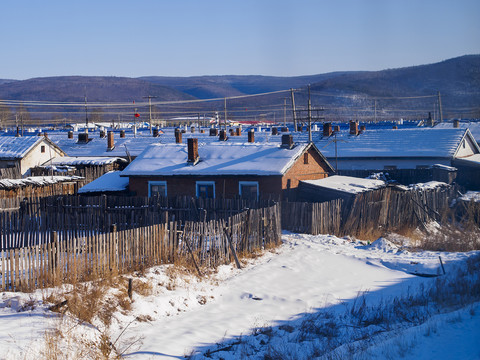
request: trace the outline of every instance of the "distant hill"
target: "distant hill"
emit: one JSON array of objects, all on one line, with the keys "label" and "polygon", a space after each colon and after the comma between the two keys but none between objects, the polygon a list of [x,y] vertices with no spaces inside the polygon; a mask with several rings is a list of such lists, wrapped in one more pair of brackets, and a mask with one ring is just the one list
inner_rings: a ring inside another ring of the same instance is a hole
[{"label": "distant hill", "polygon": [[330,73],[309,76],[287,77],[259,76],[258,75],[240,76],[231,75],[217,76],[177,77],[161,77],[155,76],[139,78],[153,83],[173,88],[198,98],[203,99],[234,96],[263,93],[288,89],[293,88],[299,88],[311,83],[315,83],[347,74],[349,72],[334,72]]},{"label": "distant hill", "polygon": [[[307,101],[306,85],[311,84],[313,106],[335,109],[344,108],[344,112],[332,111],[340,118],[356,116],[361,112],[366,113],[373,108],[373,98],[398,97],[414,97],[437,94],[440,90],[443,108],[446,117],[480,117],[480,55],[467,55],[432,64],[379,71],[341,72],[294,77],[250,76],[225,75],[221,76],[172,77],[149,76],[137,78],[115,77],[94,77],[72,76],[36,78],[21,81],[13,80],[0,80],[0,99],[36,101],[82,102],[86,93],[89,102],[129,102],[135,100],[139,103],[147,95],[155,96],[155,101],[171,101],[220,98],[270,92],[294,88],[300,90],[296,92],[296,103],[299,108],[305,108]],[[234,116],[242,108],[245,116],[251,116],[245,111],[253,109],[271,109],[264,112],[267,117],[276,112],[278,117],[282,114],[284,101],[288,97],[288,111],[290,111],[290,96],[289,92],[259,97],[228,100],[229,115]],[[378,114],[399,111],[394,117],[425,116],[435,108],[435,98],[396,101],[378,99]],[[215,102],[169,105],[169,111],[164,113],[183,112],[188,113],[217,111],[223,110],[223,101]]]},{"label": "distant hill", "polygon": [[371,72],[350,73],[321,81],[312,85],[312,90],[333,93],[365,95],[372,97],[399,97],[418,96],[435,94],[440,90],[442,97],[442,102],[446,110],[467,107],[480,107],[480,55],[468,55],[433,64]]},{"label": "distant hill", "polygon": [[51,77],[37,78],[0,84],[0,99],[34,101],[82,102],[86,93],[88,101],[97,102],[114,102],[141,101],[142,97],[147,95],[156,96],[163,101],[186,100],[192,99],[192,96],[168,87],[156,84],[139,79],[123,77],[103,77],[65,76],[63,77]]}]

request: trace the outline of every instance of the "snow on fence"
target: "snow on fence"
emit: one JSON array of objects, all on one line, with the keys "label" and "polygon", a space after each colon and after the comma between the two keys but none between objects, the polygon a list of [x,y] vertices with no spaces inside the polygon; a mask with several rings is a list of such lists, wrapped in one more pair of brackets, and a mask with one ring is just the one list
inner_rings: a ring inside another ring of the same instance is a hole
[{"label": "snow on fence", "polygon": [[[117,231],[114,225],[109,232],[96,232],[91,230],[37,231],[29,233],[37,239],[34,245],[0,251],[1,273],[1,289],[5,291],[24,291],[56,285],[67,282],[84,281],[144,269],[151,266],[163,264],[172,264],[181,258],[181,263],[194,263],[196,267],[201,266],[214,267],[237,260],[237,254],[245,254],[279,244],[281,240],[280,215],[280,207],[276,204],[265,208],[247,210],[225,219],[198,222],[188,221],[182,223],[175,221]],[[9,236],[22,237],[21,231],[14,231]]]}]

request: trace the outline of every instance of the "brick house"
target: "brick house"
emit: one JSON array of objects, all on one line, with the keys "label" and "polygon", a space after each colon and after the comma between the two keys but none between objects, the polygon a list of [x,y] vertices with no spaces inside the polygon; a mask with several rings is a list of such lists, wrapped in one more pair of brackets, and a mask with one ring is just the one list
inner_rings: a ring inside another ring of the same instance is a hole
[{"label": "brick house", "polygon": [[186,195],[187,196],[216,198],[221,197],[229,198],[238,196],[255,199],[269,197],[294,199],[296,194],[296,189],[301,180],[311,180],[325,178],[334,170],[314,144],[294,144],[291,135],[283,135],[282,144],[236,143],[223,142],[204,144],[198,147],[198,139],[188,139],[188,144],[153,144],[141,154],[122,172],[121,176],[129,178],[129,191],[139,196],[152,196],[156,194],[169,197]]}]

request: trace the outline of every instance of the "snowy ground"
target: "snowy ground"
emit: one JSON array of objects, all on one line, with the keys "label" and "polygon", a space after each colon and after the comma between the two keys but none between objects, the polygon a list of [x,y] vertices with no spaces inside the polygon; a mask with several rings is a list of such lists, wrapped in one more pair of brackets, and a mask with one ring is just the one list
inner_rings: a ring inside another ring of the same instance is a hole
[{"label": "snowy ground", "polygon": [[[384,238],[368,244],[326,235],[314,236],[284,233],[282,247],[249,262],[242,271],[230,266],[223,266],[216,273],[201,281],[194,276],[174,275],[164,266],[150,269],[145,276],[153,286],[151,295],[144,296],[134,293],[132,311],[115,313],[109,333],[117,348],[127,359],[180,359],[189,355],[196,359],[279,358],[305,359],[313,357],[383,359],[480,359],[480,303],[467,304],[455,311],[445,311],[428,303],[419,317],[413,294],[432,294],[425,290],[442,280],[455,276],[457,269],[465,269],[467,261],[480,252],[460,253],[410,252],[400,249]],[[45,341],[50,330],[62,328],[63,335],[59,346],[73,359],[76,352],[69,349],[68,333],[74,338],[95,339],[102,327],[80,325],[69,319],[50,312],[42,301],[49,291],[38,291],[34,294],[2,293],[0,300],[0,359],[33,359],[46,357]],[[412,304],[411,313],[398,315],[395,299]],[[444,263],[446,274],[438,277],[420,277],[412,274],[443,274],[438,256]],[[387,318],[391,310],[403,319]],[[384,314],[382,322],[378,318],[378,312]]]}]

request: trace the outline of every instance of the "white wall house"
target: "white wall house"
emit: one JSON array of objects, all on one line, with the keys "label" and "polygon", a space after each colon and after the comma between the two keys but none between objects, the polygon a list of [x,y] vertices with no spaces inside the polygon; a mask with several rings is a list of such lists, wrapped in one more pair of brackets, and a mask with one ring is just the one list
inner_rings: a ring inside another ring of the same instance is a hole
[{"label": "white wall house", "polygon": [[[16,173],[16,177],[24,177],[30,175],[30,168],[41,165],[50,160],[57,157],[61,157],[67,154],[62,150],[48,138],[43,136],[27,136],[23,137],[3,136],[0,139],[0,168],[3,174],[11,174]],[[14,171],[7,171],[12,168]]]}]

